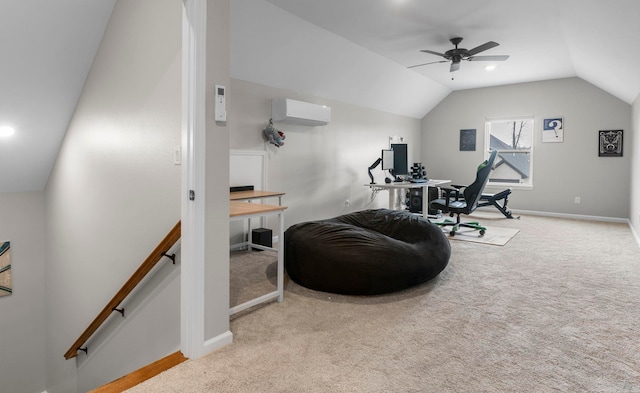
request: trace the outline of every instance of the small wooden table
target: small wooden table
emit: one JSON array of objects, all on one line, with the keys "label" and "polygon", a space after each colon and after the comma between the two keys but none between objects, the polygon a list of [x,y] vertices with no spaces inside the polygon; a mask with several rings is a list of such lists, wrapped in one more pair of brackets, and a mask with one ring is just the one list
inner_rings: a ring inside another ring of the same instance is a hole
[{"label": "small wooden table", "polygon": [[230,218],[239,217],[242,219],[264,216],[274,212],[280,212],[286,209],[286,206],[245,202],[232,200],[230,203]]},{"label": "small wooden table", "polygon": [[[281,196],[285,194],[280,192],[258,191],[243,191],[231,193],[230,198],[230,221],[249,220],[256,218],[273,215],[278,216],[278,235],[282,242],[284,238],[284,210],[288,208],[280,204],[276,205],[248,202],[253,199],[272,197],[277,196],[281,201]],[[232,315],[261,303],[271,300],[275,298],[279,302],[283,302],[284,282],[284,248],[281,246],[276,248],[253,244],[249,235],[247,241],[239,244],[235,244],[231,247],[246,246],[250,249],[255,248],[264,250],[277,252],[277,290],[230,308],[228,313]]]},{"label": "small wooden table", "polygon": [[239,191],[230,193],[230,200],[234,201],[240,200],[244,200],[249,201],[249,200],[266,198],[273,197],[278,197],[279,201],[278,205],[281,205],[281,197],[286,194],[283,192],[270,191],[252,190],[246,191]]}]

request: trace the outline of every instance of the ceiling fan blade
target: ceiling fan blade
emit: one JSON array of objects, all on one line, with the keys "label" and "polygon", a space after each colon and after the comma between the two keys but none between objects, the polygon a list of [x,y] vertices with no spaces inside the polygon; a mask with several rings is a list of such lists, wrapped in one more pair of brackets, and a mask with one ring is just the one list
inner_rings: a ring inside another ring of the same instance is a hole
[{"label": "ceiling fan blade", "polygon": [[445,57],[445,55],[441,53],[429,50],[420,50],[420,52],[422,52],[432,54],[443,57]]},{"label": "ceiling fan blade", "polygon": [[467,53],[468,56],[472,56],[476,54],[487,50],[497,46],[499,45],[498,43],[491,41],[488,42],[470,50]]},{"label": "ceiling fan blade", "polygon": [[453,72],[459,70],[460,66],[460,62],[452,62],[450,68],[450,72]]},{"label": "ceiling fan blade", "polygon": [[495,55],[491,56],[478,56],[470,57],[466,60],[471,61],[504,61],[508,59],[510,55]]},{"label": "ceiling fan blade", "polygon": [[448,60],[443,60],[441,61],[437,61],[425,63],[420,64],[416,65],[409,66],[406,68],[414,68],[422,66],[431,64],[440,63],[448,62]]}]

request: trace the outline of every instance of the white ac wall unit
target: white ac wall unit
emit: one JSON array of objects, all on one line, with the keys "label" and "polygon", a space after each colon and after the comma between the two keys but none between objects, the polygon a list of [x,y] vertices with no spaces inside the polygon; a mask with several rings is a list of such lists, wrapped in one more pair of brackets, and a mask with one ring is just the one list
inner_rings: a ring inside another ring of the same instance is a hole
[{"label": "white ac wall unit", "polygon": [[309,103],[286,98],[274,98],[272,101],[272,120],[315,126],[322,125],[327,125],[331,119],[331,108],[326,106]]}]

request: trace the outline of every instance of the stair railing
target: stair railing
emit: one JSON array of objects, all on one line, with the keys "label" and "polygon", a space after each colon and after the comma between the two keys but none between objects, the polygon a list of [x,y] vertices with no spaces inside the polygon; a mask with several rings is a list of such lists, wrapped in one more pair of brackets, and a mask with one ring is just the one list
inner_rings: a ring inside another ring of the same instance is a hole
[{"label": "stair railing", "polygon": [[168,252],[181,237],[181,222],[179,221],[151,253],[98,315],[85,330],[64,355],[67,360],[78,356],[78,351],[82,351],[88,353],[87,347],[82,347],[86,342],[114,311],[119,312],[124,318],[124,308],[117,308],[120,304],[146,276],[164,256],[175,262],[175,254],[169,255]]}]

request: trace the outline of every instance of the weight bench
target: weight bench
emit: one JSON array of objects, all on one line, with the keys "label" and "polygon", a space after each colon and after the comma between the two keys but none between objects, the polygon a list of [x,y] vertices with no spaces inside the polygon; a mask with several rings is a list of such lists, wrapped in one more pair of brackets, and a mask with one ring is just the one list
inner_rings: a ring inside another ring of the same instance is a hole
[{"label": "weight bench", "polygon": [[[511,193],[511,189],[506,189],[502,191],[495,194],[487,194],[483,193],[478,203],[478,207],[489,206],[495,206],[505,217],[509,218],[513,218],[511,211],[507,207],[508,197]],[[499,203],[502,201],[502,204]]]}]

